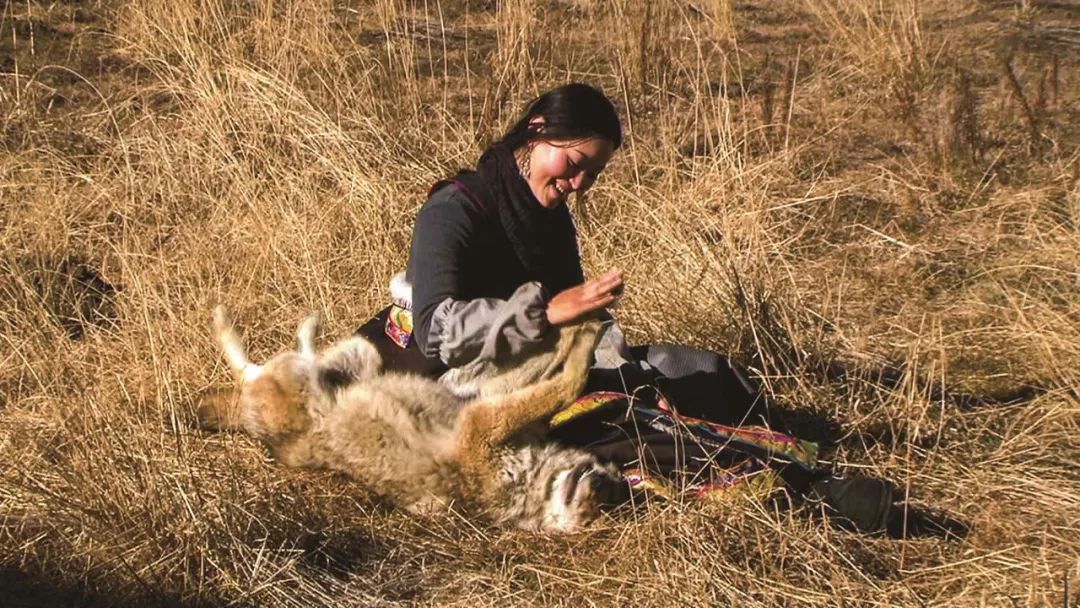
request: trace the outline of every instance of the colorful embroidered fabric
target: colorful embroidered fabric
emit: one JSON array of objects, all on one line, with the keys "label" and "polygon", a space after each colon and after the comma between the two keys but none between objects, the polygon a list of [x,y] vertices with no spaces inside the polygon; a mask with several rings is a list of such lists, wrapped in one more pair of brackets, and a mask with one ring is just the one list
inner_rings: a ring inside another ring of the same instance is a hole
[{"label": "colorful embroidered fabric", "polygon": [[390,307],[387,317],[385,328],[386,335],[396,344],[402,348],[407,348],[412,338],[413,324],[411,312],[408,308],[399,304],[396,302]]},{"label": "colorful embroidered fabric", "polygon": [[817,461],[818,447],[816,443],[803,440],[759,426],[752,425],[733,427],[690,417],[677,415],[662,395],[658,397],[658,409],[649,408],[637,401],[633,406],[635,413],[646,419],[651,418],[650,427],[674,434],[678,427],[686,428],[695,438],[720,449],[731,447],[760,459],[795,464],[809,471],[814,469]]},{"label": "colorful embroidered fabric", "polygon": [[598,391],[581,396],[570,405],[556,413],[550,421],[549,425],[552,429],[584,414],[614,405],[629,398],[625,393],[608,391]]},{"label": "colorful embroidered fabric", "polygon": [[[555,428],[593,412],[620,408],[624,410],[623,417],[647,427],[696,444],[713,455],[706,466],[689,480],[684,480],[681,486],[686,493],[701,498],[715,498],[714,492],[740,486],[747,490],[758,489],[767,492],[777,484],[776,465],[795,465],[811,471],[816,465],[818,448],[816,444],[758,426],[733,427],[677,414],[664,397],[657,392],[655,408],[646,404],[643,399],[617,392],[595,392],[583,396],[551,418],[550,427]],[[632,487],[669,498],[676,492],[679,485],[675,481],[651,475],[635,463],[627,463],[622,473]]]}]

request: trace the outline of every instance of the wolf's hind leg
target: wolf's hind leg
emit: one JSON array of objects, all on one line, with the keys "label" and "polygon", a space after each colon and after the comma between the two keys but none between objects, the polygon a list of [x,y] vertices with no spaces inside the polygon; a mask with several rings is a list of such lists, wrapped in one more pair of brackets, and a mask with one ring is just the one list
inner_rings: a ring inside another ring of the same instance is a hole
[{"label": "wolf's hind leg", "polygon": [[297,339],[298,337],[298,352],[305,358],[311,360],[315,360],[315,345],[321,324],[322,316],[317,312],[313,312],[306,318],[301,323],[298,328]]},{"label": "wolf's hind leg", "polygon": [[242,339],[236,329],[225,305],[217,305],[213,312],[213,326],[214,332],[223,349],[224,355],[238,385],[254,381],[262,372],[262,366],[254,364],[249,360]]}]

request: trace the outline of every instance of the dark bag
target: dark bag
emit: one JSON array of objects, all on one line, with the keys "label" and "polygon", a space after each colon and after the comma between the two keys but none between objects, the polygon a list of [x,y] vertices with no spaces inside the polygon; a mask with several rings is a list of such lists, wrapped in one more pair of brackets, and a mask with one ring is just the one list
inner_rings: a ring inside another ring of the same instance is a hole
[{"label": "dark bag", "polygon": [[381,357],[384,370],[403,373],[409,373],[431,378],[436,378],[449,369],[440,359],[427,357],[421,352],[415,340],[411,340],[404,349],[396,343],[387,335],[386,328],[388,316],[392,306],[387,306],[360,327],[356,333],[370,341],[377,349]]}]

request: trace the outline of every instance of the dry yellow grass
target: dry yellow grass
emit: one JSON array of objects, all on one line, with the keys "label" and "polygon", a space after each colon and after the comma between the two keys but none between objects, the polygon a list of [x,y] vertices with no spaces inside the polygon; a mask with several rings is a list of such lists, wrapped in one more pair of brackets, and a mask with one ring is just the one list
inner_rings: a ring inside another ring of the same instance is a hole
[{"label": "dry yellow grass", "polygon": [[[0,29],[0,605],[420,605],[1054,606],[1075,605],[1080,578],[1080,401],[1080,9],[1073,3],[905,2],[793,0],[764,3],[611,0],[442,0],[53,3],[5,2]],[[307,311],[324,309],[335,333],[346,333],[384,303],[387,278],[404,264],[412,218],[429,183],[472,160],[529,98],[550,85],[581,79],[603,86],[620,104],[629,140],[580,213],[587,269],[625,268],[629,283],[619,316],[636,342],[670,340],[723,350],[755,369],[770,393],[793,412],[834,421],[832,460],[838,468],[884,474],[911,491],[914,501],[956,514],[974,525],[967,540],[891,540],[843,533],[803,511],[778,510],[759,504],[659,504],[581,535],[550,539],[497,530],[455,515],[419,520],[388,511],[362,489],[334,475],[281,469],[245,438],[205,434],[192,428],[194,395],[226,377],[206,327],[213,302],[228,302],[250,330],[258,357],[278,350]]]}]

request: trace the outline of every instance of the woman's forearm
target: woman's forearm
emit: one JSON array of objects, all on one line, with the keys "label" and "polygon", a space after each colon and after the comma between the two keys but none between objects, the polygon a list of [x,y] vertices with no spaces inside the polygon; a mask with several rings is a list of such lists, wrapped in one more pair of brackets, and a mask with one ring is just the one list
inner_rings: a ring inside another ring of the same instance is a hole
[{"label": "woman's forearm", "polygon": [[510,360],[542,343],[552,328],[546,317],[547,298],[540,284],[535,281],[520,286],[507,300],[492,298],[465,300],[445,299],[435,307],[427,332],[419,341],[426,355],[437,356],[450,367],[457,367],[479,359],[494,361]]}]

